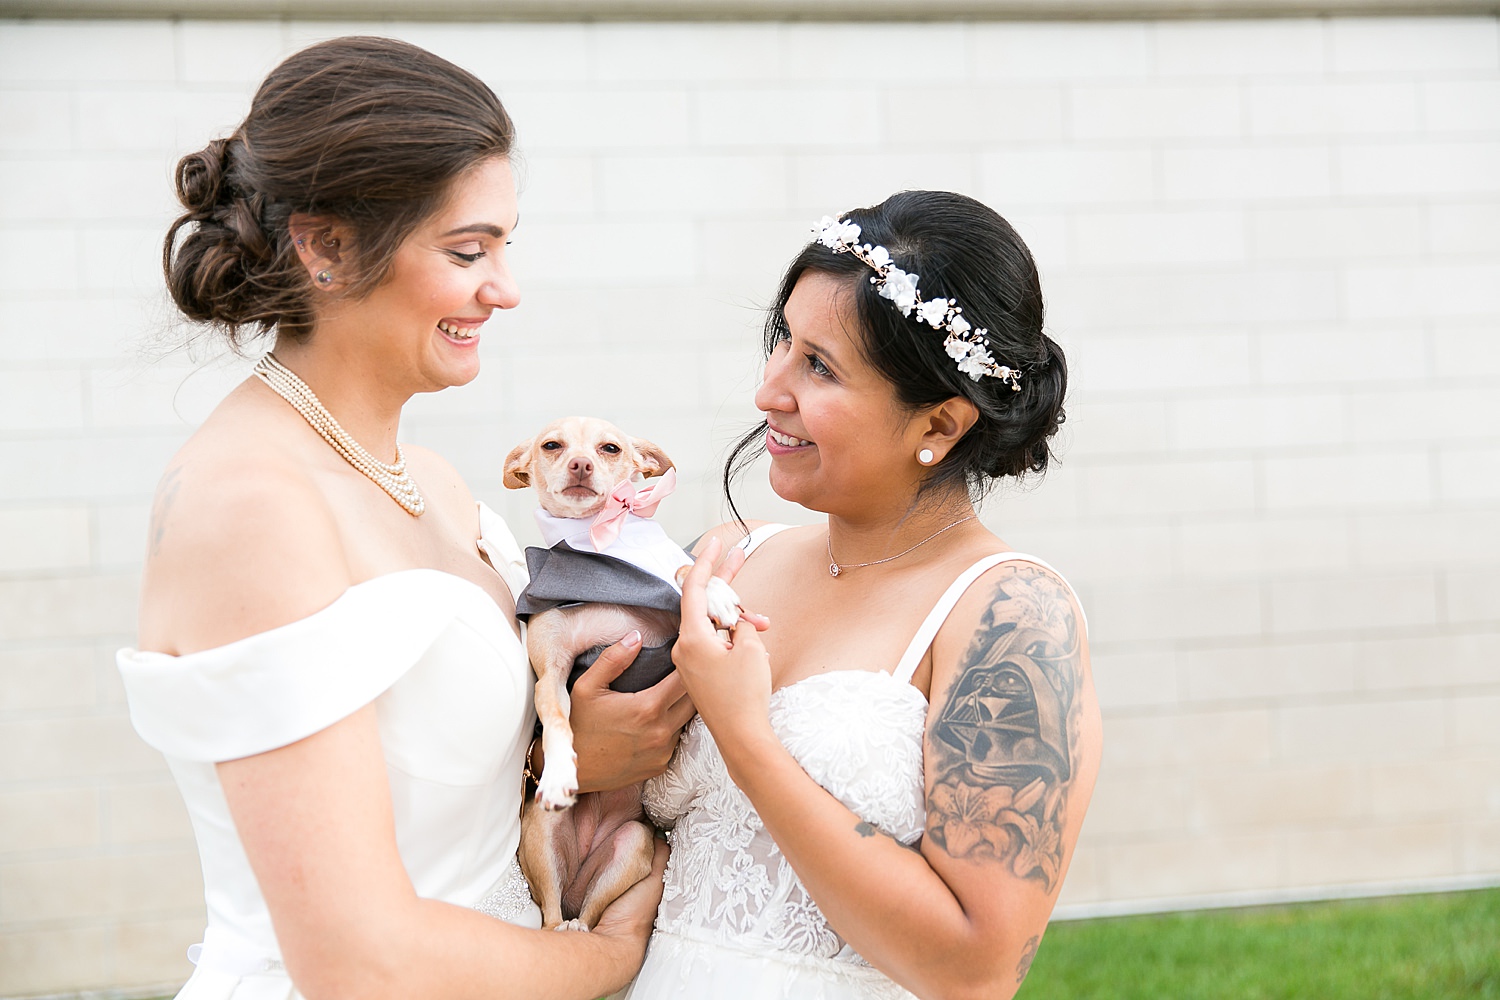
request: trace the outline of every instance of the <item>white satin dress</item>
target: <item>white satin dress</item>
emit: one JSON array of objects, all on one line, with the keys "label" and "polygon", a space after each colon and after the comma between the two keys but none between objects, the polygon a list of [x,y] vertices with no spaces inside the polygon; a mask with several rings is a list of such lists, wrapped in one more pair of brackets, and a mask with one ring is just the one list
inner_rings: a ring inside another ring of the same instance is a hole
[{"label": "white satin dress", "polygon": [[[751,802],[732,781],[711,733],[698,716],[688,725],[666,773],[647,781],[643,802],[654,823],[670,829],[671,852],[664,893],[643,968],[630,989],[628,1000],[912,1000],[913,996],[858,955],[829,924],[761,822]],[[856,814],[906,846],[916,843],[926,830],[922,746],[929,701],[910,681],[937,632],[969,585],[1000,561],[1021,560],[1047,566],[1033,557],[1011,552],[981,558],[956,579],[925,618],[894,671],[847,669],[818,674],[772,692],[769,719],[778,738],[806,772]],[[749,552],[786,525],[764,525],[742,543]]]},{"label": "white satin dress", "polygon": [[[186,802],[200,852],[209,920],[203,942],[188,950],[197,967],[178,1000],[294,1000],[300,996],[286,974],[266,906],[230,816],[214,764],[284,746],[307,737],[374,701],[391,790],[399,852],[418,895],[487,912],[520,925],[540,927],[541,919],[516,861],[523,763],[533,726],[532,675],[525,649],[506,616],[484,589],[460,577],[429,568],[393,572],[350,587],[329,606],[301,620],[219,647],[181,656],[126,649],[117,654],[134,726],[147,743],[164,753]],[[503,519],[481,504],[479,545],[515,595],[526,583],[525,559]]]}]

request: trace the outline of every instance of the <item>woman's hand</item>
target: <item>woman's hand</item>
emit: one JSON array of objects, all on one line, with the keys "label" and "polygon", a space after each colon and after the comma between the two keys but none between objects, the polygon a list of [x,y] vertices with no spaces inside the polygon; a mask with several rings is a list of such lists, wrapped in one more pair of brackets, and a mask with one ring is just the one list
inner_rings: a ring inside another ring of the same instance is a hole
[{"label": "woman's hand", "polygon": [[[609,686],[634,660],[642,645],[638,631],[604,650],[586,672],[576,681],[571,693],[570,721],[574,732],[580,792],[610,790],[641,782],[664,771],[670,760],[680,732],[696,711],[680,676],[675,671],[649,689],[630,693],[612,691]],[[541,761],[533,761],[533,766],[540,774]]]},{"label": "woman's hand", "polygon": [[[681,731],[697,710],[680,673],[675,671],[649,689],[634,693],[616,692],[608,686],[633,662],[641,647],[641,637],[636,633],[605,649],[593,664],[575,683],[571,693],[570,720],[574,731],[580,791],[614,790],[664,772],[670,760]],[[744,563],[744,551],[736,546],[713,573],[728,582]],[[700,601],[694,620],[708,621],[702,590],[710,573],[706,572],[698,591]],[[701,561],[711,565],[723,547],[715,538],[708,543],[714,548]],[[747,613],[744,618],[762,630],[770,625],[764,616]],[[541,760],[533,760],[533,766],[540,774]],[[683,619],[689,619],[685,598]]]},{"label": "woman's hand", "polygon": [[733,549],[715,571],[714,564],[723,548],[718,538],[711,538],[683,581],[682,628],[673,652],[673,661],[693,701],[728,760],[740,750],[750,748],[760,739],[771,735],[768,714],[772,680],[768,655],[757,633],[771,626],[766,616],[746,612],[733,628],[728,642],[722,639],[708,616],[706,590],[712,575],[730,582],[744,562],[743,549]]},{"label": "woman's hand", "polygon": [[608,906],[593,929],[593,934],[617,937],[636,944],[637,962],[642,954],[651,933],[664,887],[663,877],[669,854],[667,842],[658,838],[654,843],[653,865],[651,872]]}]

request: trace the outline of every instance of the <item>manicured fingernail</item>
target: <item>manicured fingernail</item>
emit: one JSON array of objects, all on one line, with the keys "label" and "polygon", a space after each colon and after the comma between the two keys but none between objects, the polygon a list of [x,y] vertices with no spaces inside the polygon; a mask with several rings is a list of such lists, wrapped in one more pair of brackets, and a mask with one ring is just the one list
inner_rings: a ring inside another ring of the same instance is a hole
[{"label": "manicured fingernail", "polygon": [[639,630],[633,630],[621,639],[621,644],[627,647],[634,647],[640,645],[642,638]]}]

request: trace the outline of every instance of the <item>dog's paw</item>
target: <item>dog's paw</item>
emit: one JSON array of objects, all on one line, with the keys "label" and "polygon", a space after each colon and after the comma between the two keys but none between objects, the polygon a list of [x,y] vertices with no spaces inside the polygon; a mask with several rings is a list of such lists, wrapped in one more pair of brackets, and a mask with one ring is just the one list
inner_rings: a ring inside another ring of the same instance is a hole
[{"label": "dog's paw", "polygon": [[718,629],[731,629],[739,619],[742,609],[738,596],[727,582],[717,577],[711,577],[706,590],[708,614]]},{"label": "dog's paw", "polygon": [[578,781],[575,761],[571,759],[560,759],[555,761],[549,757],[537,784],[536,799],[546,810],[553,811],[569,808],[576,802]]},{"label": "dog's paw", "polygon": [[581,919],[573,919],[564,921],[556,925],[553,929],[557,931],[575,931],[587,933],[591,930]]}]

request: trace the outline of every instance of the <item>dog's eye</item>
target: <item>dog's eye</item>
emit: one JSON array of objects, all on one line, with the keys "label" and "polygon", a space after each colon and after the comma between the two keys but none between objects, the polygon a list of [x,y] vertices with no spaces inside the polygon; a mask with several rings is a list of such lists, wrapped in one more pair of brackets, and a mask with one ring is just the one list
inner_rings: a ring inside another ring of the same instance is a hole
[{"label": "dog's eye", "polygon": [[562,445],[556,441],[548,441],[541,445],[542,450],[549,451],[553,451],[559,449]]},{"label": "dog's eye", "polygon": [[600,450],[610,455],[618,454],[621,452],[621,448],[617,445],[612,443],[606,443],[602,445]]}]

